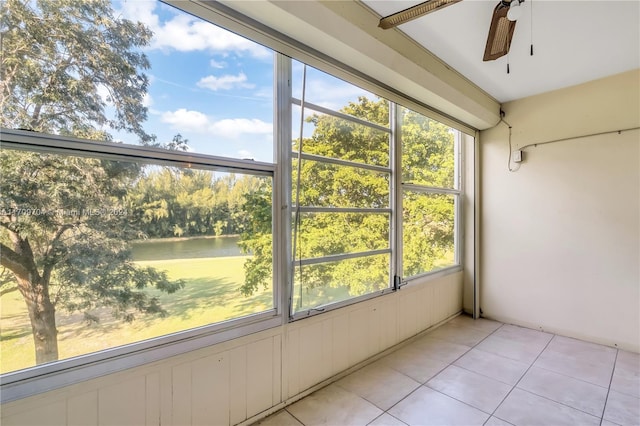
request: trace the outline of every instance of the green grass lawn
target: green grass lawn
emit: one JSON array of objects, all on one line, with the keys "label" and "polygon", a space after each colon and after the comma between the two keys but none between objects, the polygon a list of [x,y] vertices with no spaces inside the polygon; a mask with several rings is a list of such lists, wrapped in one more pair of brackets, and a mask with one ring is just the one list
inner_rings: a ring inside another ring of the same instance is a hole
[{"label": "green grass lawn", "polygon": [[[57,313],[59,352],[59,358],[63,359],[172,333],[268,310],[274,305],[271,289],[261,289],[251,297],[242,296],[238,289],[244,280],[243,266],[246,256],[184,259],[137,262],[141,265],[154,267],[160,270],[166,270],[172,279],[183,278],[187,284],[184,289],[170,295],[154,290],[149,291],[159,296],[162,306],[169,312],[166,318],[140,315],[134,322],[127,324],[111,318],[108,312],[98,312],[101,322],[96,325],[86,325],[81,314],[69,315]],[[0,297],[0,372],[6,372],[34,366],[35,359],[31,329],[25,304],[19,292],[13,292]]]},{"label": "green grass lawn", "polygon": [[[244,280],[243,264],[247,256],[221,257],[143,261],[136,262],[142,266],[151,266],[159,270],[165,270],[171,279],[184,279],[186,287],[173,294],[166,294],[153,289],[147,290],[158,297],[169,314],[164,318],[139,314],[135,321],[127,324],[110,316],[108,311],[95,312],[101,319],[100,323],[88,325],[83,319],[83,315],[78,313],[70,315],[63,312],[57,312],[59,358],[64,359],[165,335],[172,333],[265,311],[273,307],[273,297],[271,288],[260,288],[253,296],[245,297],[238,291]],[[18,291],[0,296],[0,373],[18,370],[36,365],[31,328],[25,304]],[[293,297],[294,306],[298,306],[299,297],[303,296],[303,306],[294,310],[303,310],[320,305],[349,298],[349,289],[345,287],[329,287],[303,288],[301,294],[299,285],[295,285]]]}]

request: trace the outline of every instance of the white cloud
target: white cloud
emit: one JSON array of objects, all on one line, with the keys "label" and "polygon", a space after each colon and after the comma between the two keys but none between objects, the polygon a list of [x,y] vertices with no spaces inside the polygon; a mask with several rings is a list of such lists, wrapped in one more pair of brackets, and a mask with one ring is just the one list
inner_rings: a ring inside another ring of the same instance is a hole
[{"label": "white cloud", "polygon": [[251,151],[244,149],[240,150],[238,152],[239,157],[245,159],[253,159],[254,157],[254,156]]},{"label": "white cloud", "polygon": [[162,121],[169,124],[175,129],[179,131],[190,131],[220,136],[227,138],[234,139],[246,134],[259,135],[270,135],[273,129],[272,124],[258,119],[239,118],[231,119],[214,120],[199,111],[187,110],[182,108],[175,111],[168,111],[163,113],[161,117]]},{"label": "white cloud", "polygon": [[338,110],[347,105],[349,101],[357,101],[359,96],[365,96],[370,99],[375,99],[375,96],[361,88],[347,83],[337,84],[330,80],[315,79],[311,79],[307,81],[306,90],[307,88],[306,100],[331,109]]},{"label": "white cloud", "polygon": [[237,75],[225,75],[218,77],[211,75],[200,79],[197,83],[197,87],[206,88],[214,91],[221,90],[229,90],[235,88],[252,88],[256,86],[247,82],[247,76],[242,72]]},{"label": "white cloud", "polygon": [[218,69],[222,69],[226,67],[228,65],[224,62],[219,62],[213,59],[211,59],[210,62],[210,66],[213,68]]},{"label": "white cloud", "polygon": [[259,58],[265,58],[271,55],[270,51],[262,46],[185,13],[179,12],[170,19],[164,22],[160,22],[159,16],[154,13],[156,2],[138,0],[125,2],[122,10],[123,16],[130,20],[139,21],[147,25],[154,33],[150,47],[152,49],[174,49],[180,51],[199,51],[222,52],[233,51],[240,54],[246,54]]},{"label": "white cloud", "polygon": [[163,113],[161,117],[162,121],[169,124],[173,127],[180,130],[201,131],[206,131],[209,124],[209,118],[204,114],[197,111],[187,110],[182,108],[173,112],[169,111]]},{"label": "white cloud", "polygon": [[211,123],[210,130],[212,133],[231,138],[235,138],[241,134],[268,134],[272,133],[272,124],[256,119],[236,118],[238,119],[225,119]]}]

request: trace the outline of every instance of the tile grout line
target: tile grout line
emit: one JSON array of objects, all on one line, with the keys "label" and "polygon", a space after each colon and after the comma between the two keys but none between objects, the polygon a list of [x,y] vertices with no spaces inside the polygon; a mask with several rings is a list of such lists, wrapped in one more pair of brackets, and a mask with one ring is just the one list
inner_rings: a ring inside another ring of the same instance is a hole
[{"label": "tile grout line", "polygon": [[[378,406],[375,402],[370,400],[364,396],[360,395],[357,393],[344,387],[339,384],[340,381],[338,381],[334,384],[346,392],[350,393],[360,398],[369,403],[379,409],[383,411],[378,417],[385,413],[387,413],[388,409],[386,410]],[[407,395],[407,396],[412,393],[416,390],[420,388],[422,385],[420,382],[410,377],[405,374],[390,367],[384,366],[388,368],[394,372],[402,375],[419,384],[416,388],[411,390]],[[345,378],[351,376],[345,376]],[[391,409],[392,405],[389,409]]]},{"label": "tile grout line", "polygon": [[541,355],[547,348],[551,342],[556,336],[556,334],[553,334],[551,339],[547,343],[545,346],[531,363],[527,369],[516,383],[512,387],[511,389],[498,405],[496,407],[491,414],[492,417],[498,409],[504,402],[509,396],[530,370]]},{"label": "tile grout line", "polygon": [[[499,330],[506,324],[500,323],[501,325],[490,333],[476,344],[472,346],[458,357],[439,370],[433,375],[425,381],[420,384],[417,388],[398,401],[386,410],[383,412],[387,413],[395,418],[391,413],[387,412],[403,401],[422,387],[426,387],[433,391],[445,396],[454,400],[462,403],[470,407],[478,410],[486,414],[489,414],[463,401],[462,401],[431,388],[426,385],[427,382],[438,375],[443,371],[478,345],[483,341],[495,333]],[[444,342],[451,343],[455,343],[446,341]],[[489,418],[492,417],[490,413]],[[428,332],[425,336],[428,336]],[[460,346],[466,346],[465,344]]]},{"label": "tile grout line", "polygon": [[[471,373],[477,374],[481,376],[492,380],[505,385],[510,386],[515,386],[510,383],[505,382],[477,371],[471,370],[463,366],[459,365],[455,365],[455,367],[457,367]],[[497,356],[506,360],[514,361],[518,362],[520,361],[513,360],[509,358],[503,357],[499,355],[477,349],[477,350],[488,354]]]},{"label": "tile grout line", "polygon": [[[418,381],[400,371],[396,370],[392,367],[393,364],[389,366],[391,369],[415,381],[420,385],[410,392],[386,410],[381,410],[383,411],[378,417],[385,413],[395,418],[397,418],[388,412],[395,406],[407,398],[422,387],[427,387],[426,383],[434,377],[441,373],[441,372],[478,345],[487,338],[494,334],[506,324],[500,322],[500,326],[498,327],[477,343],[464,352],[459,356],[439,370],[424,382]],[[356,394],[346,389],[339,385],[336,385],[340,388],[355,395],[365,401],[371,404],[375,407],[381,409],[372,402],[367,399]],[[463,401],[460,401],[448,395],[442,393],[434,389],[430,388],[430,389],[464,404],[472,408],[477,409],[477,408],[470,405]],[[304,426],[306,425],[302,422],[289,411],[287,406],[283,409],[288,412],[293,417]],[[441,339],[436,340],[441,340],[447,343],[456,343]],[[440,360],[433,358],[434,360],[446,363],[445,361]],[[429,333],[426,333],[424,337],[428,337]],[[479,409],[478,410],[486,414],[489,414]],[[360,369],[350,373],[353,374]],[[479,331],[485,331],[483,330],[473,329]],[[466,345],[460,345],[461,346],[468,346]]]},{"label": "tile grout line", "polygon": [[[489,415],[488,419],[482,424],[486,424],[492,416],[493,418],[493,413],[489,413],[464,401],[458,399],[454,397],[444,393],[438,390],[434,389],[427,385],[427,382],[434,378],[447,368],[453,366],[463,368],[453,364],[460,359],[487,339],[497,332],[507,324],[503,323],[500,323],[501,325],[471,347],[466,351],[429,379],[422,385],[438,393],[468,406],[481,412]],[[479,374],[469,370],[464,369],[472,373]],[[490,377],[482,375],[484,377]]]},{"label": "tile grout line", "polygon": [[[598,416],[567,404],[536,393],[530,390],[519,388],[518,389],[547,400],[556,403],[597,418]],[[512,389],[498,406],[499,407],[509,395],[512,391],[515,388],[534,365],[538,359],[547,348],[551,342],[557,335],[554,334],[552,338],[536,358],[518,381],[513,387]],[[608,389],[593,383],[547,369],[542,367],[536,367],[568,378],[605,389]],[[611,382],[613,378],[613,373],[617,359],[618,349],[616,349],[616,358],[614,361],[614,368],[610,381]],[[605,401],[605,406],[603,409],[603,414],[600,418],[600,426],[603,420],[604,410],[606,407],[606,398]],[[607,391],[607,399],[608,397],[609,391]],[[493,412],[497,411],[497,407]]]},{"label": "tile grout line", "polygon": [[[493,412],[489,413],[456,398],[441,392],[428,386],[427,382],[432,379],[429,379],[422,385],[432,390],[442,394],[466,405],[488,414],[492,417],[500,418],[494,415],[497,409],[517,386],[534,365],[537,360],[548,347],[555,337],[559,335],[553,334],[551,338],[525,371],[517,382],[513,385],[501,381],[489,376],[455,365],[457,367],[493,380],[511,386],[511,389]],[[578,411],[598,419],[598,416],[583,410],[538,394],[529,390],[518,388],[518,389],[549,401],[569,408]],[[455,362],[477,346],[483,341],[507,324],[503,324],[472,347],[467,351],[453,361],[433,376],[432,378],[436,376],[449,366],[454,365]],[[583,380],[576,378],[541,367],[536,367],[565,377],[598,387],[602,389],[606,389],[605,387]],[[478,350],[510,360],[523,363],[524,365],[524,362],[489,352],[478,349]],[[617,360],[618,349],[616,349],[616,362]],[[610,381],[613,379],[613,371]],[[602,423],[603,417],[601,417],[600,422]],[[615,370],[615,362],[614,360],[614,372]],[[506,423],[510,423],[504,420]]]},{"label": "tile grout line", "polygon": [[[543,395],[539,395],[539,394],[527,389],[519,388],[518,389],[520,390],[531,394],[547,400],[555,403],[572,409],[583,413],[593,417],[595,418],[599,418],[598,415],[593,414],[585,411],[579,408],[574,407],[562,402],[560,402]],[[600,420],[602,420],[601,417]]]},{"label": "tile grout line", "polygon": [[600,424],[601,426],[604,420],[604,416],[606,409],[613,379],[617,365],[617,361],[619,353],[619,349],[616,348],[616,354],[612,371],[606,396],[605,401],[605,403],[602,410],[602,415],[600,420]]},{"label": "tile grout line", "polygon": [[286,412],[290,415],[303,426],[306,426],[302,421],[295,416],[295,415],[288,411],[287,407],[285,407],[284,410]]},{"label": "tile grout line", "polygon": [[367,426],[371,425],[374,422],[378,419],[386,414],[387,415],[397,420],[404,425],[409,426],[409,425],[391,414],[386,411],[382,411],[384,412],[382,413],[371,421],[372,422],[367,423]]},{"label": "tile grout line", "polygon": [[[539,366],[535,367],[561,376],[581,382],[585,384],[586,384],[598,387],[602,389],[608,389],[608,387],[602,386],[598,384],[591,382],[560,372],[543,367]],[[614,364],[615,366],[615,362],[614,360]]]}]

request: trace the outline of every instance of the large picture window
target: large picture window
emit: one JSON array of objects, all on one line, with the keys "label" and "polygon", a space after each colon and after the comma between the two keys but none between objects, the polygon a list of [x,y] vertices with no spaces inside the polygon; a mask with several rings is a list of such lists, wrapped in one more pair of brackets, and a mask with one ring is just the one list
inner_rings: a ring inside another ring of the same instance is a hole
[{"label": "large picture window", "polygon": [[[2,47],[2,150],[0,154],[0,241],[1,245],[0,290],[0,373],[6,373],[168,336],[175,341],[187,330],[209,331],[253,322],[256,316],[275,317],[277,306],[273,284],[273,193],[275,172],[273,135],[274,53],[266,48],[191,15],[156,1],[106,1],[66,3],[47,0],[35,2],[7,1]],[[55,22],[56,31],[40,31],[44,22]],[[259,286],[252,280],[256,270],[264,274]]]},{"label": "large picture window", "polygon": [[[272,310],[275,305],[271,286],[261,288],[248,298],[239,294],[247,286],[243,269],[259,260],[249,249],[252,228],[261,228],[271,235],[271,179],[269,175],[222,173],[197,167],[173,166],[39,152],[19,151],[3,148],[0,158],[2,216],[0,238],[3,259],[2,334],[2,372],[13,371],[43,363],[65,359]],[[266,208],[264,216],[255,213]]]}]

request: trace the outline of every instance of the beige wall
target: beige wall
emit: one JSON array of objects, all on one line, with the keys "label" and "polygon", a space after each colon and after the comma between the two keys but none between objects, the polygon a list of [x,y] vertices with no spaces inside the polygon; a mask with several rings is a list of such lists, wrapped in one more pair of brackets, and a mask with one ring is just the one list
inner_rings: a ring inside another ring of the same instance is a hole
[{"label": "beige wall", "polygon": [[[640,174],[640,134],[638,130],[569,140],[525,149],[525,160],[518,171],[511,173],[507,170],[508,146],[508,128],[503,124],[481,133],[481,214],[481,307],[486,317],[640,352]],[[513,149],[532,143],[640,126],[640,71],[638,70],[581,85],[504,104],[505,118],[513,127]]]},{"label": "beige wall", "polygon": [[460,312],[462,308],[462,271],[442,277],[404,287],[397,292],[252,335],[147,365],[5,404],[1,408],[0,425],[28,425],[222,425],[248,422],[309,392],[314,386]]}]

